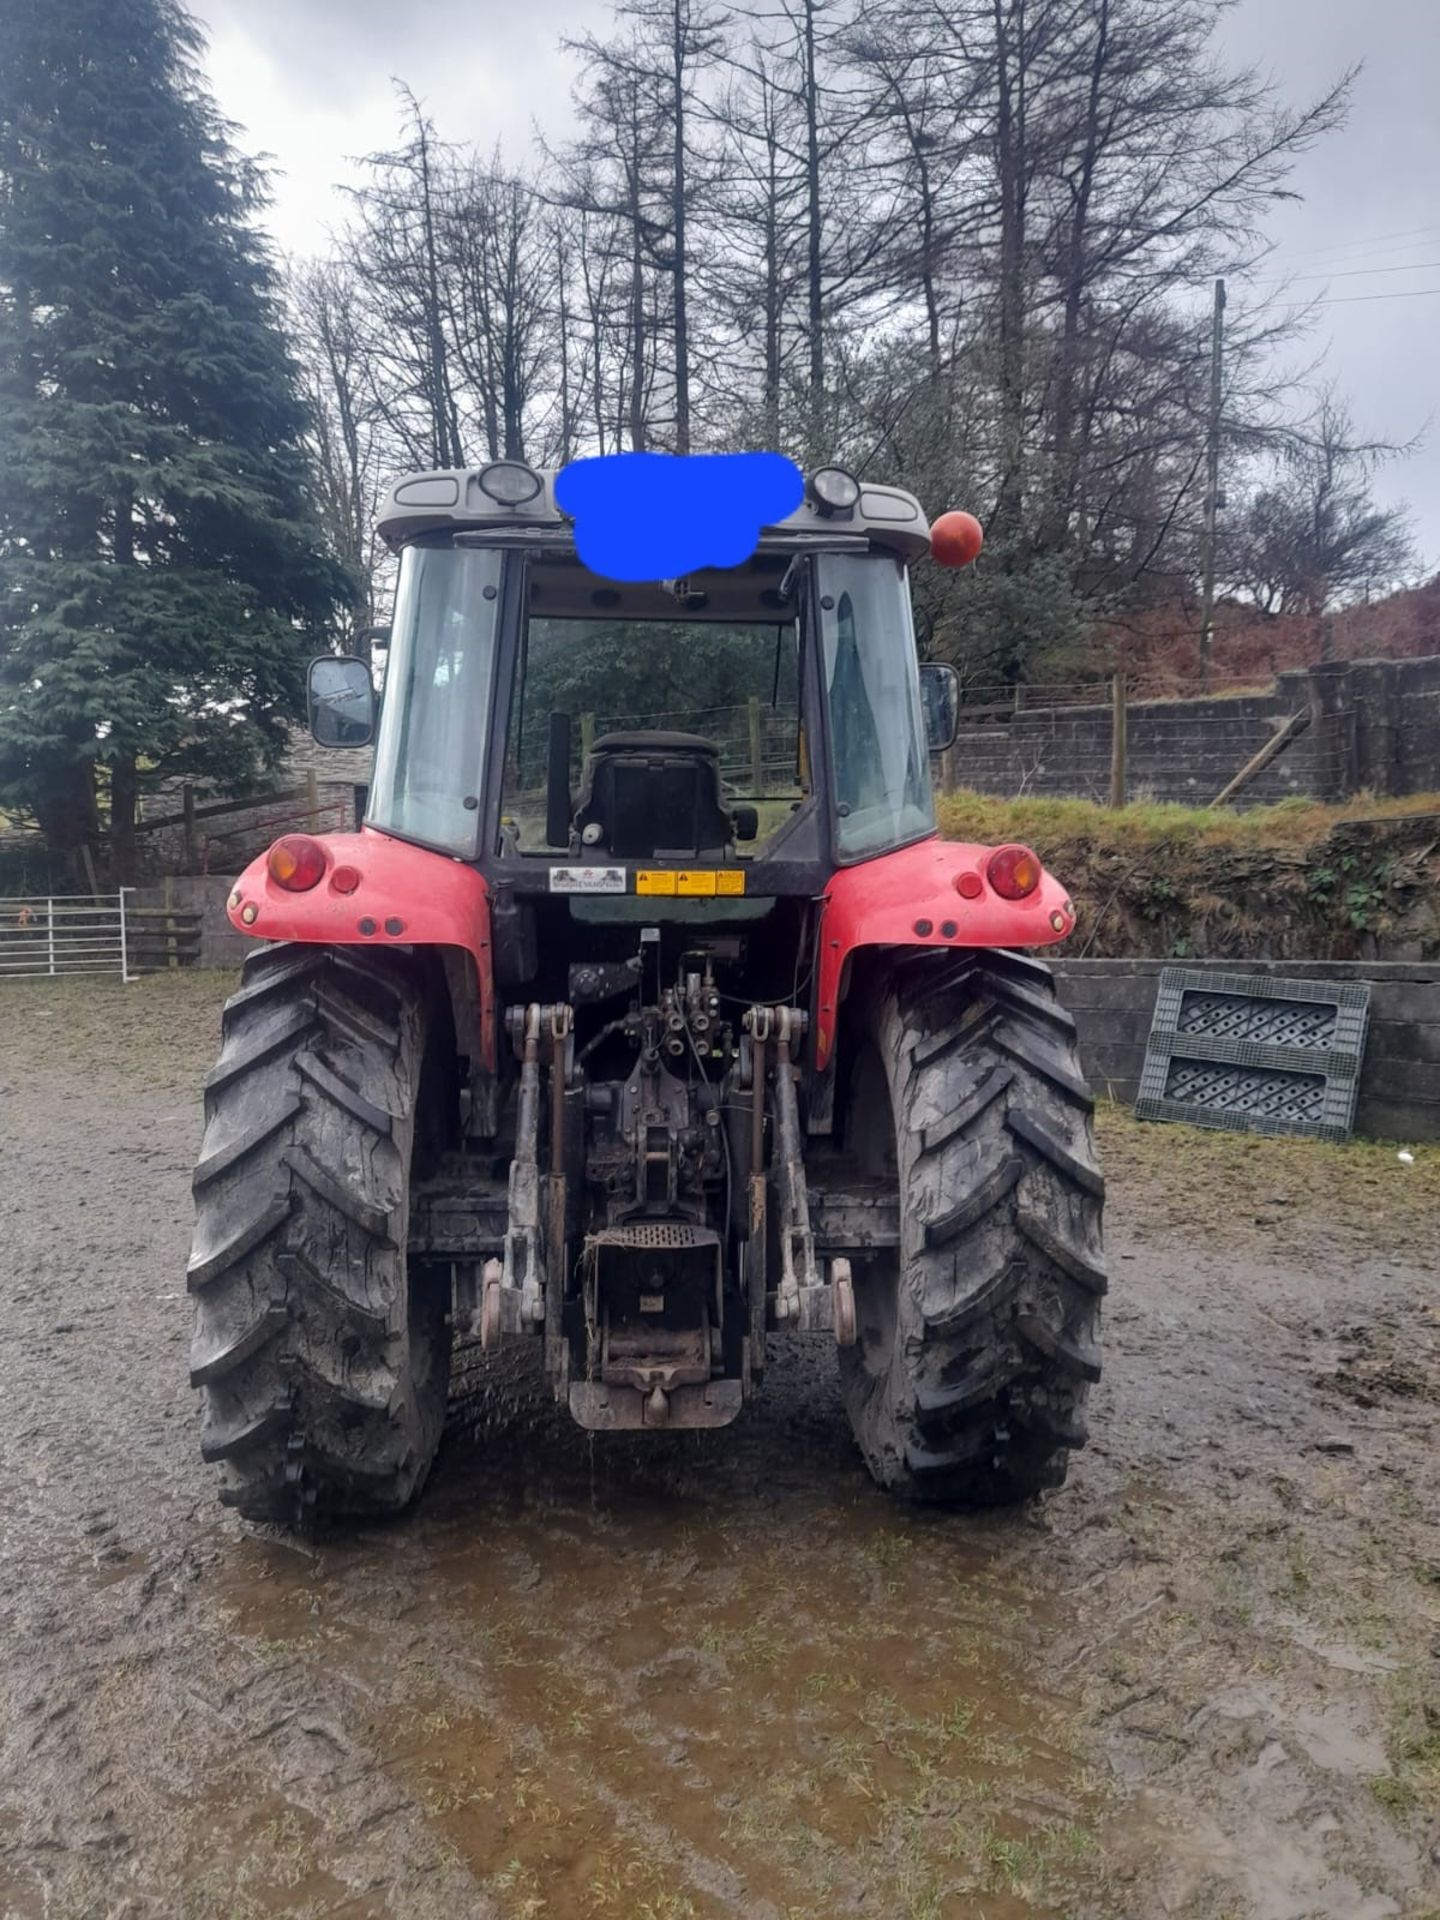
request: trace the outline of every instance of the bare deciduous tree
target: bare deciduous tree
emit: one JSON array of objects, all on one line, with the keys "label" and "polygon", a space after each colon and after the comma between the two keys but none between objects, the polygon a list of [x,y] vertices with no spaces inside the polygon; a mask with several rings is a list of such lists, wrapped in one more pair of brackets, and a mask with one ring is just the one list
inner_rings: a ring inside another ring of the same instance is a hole
[{"label": "bare deciduous tree", "polygon": [[1244,505],[1232,546],[1230,571],[1235,585],[1265,611],[1319,616],[1343,600],[1386,593],[1405,582],[1417,563],[1413,538],[1405,510],[1378,505],[1370,488],[1376,465],[1409,449],[1358,438],[1344,404],[1329,390],[1322,394],[1313,418],[1290,434],[1277,476],[1256,487]]},{"label": "bare deciduous tree", "polygon": [[[374,157],[345,246],[351,272],[300,299],[333,517],[356,552],[361,471],[519,454],[561,461],[586,452],[769,444],[805,459],[867,463],[935,505],[970,504],[990,525],[978,575],[922,584],[937,649],[993,676],[1019,677],[1037,652],[1083,652],[1094,620],[1185,592],[1197,568],[1208,400],[1207,283],[1230,277],[1222,438],[1231,474],[1287,454],[1279,479],[1252,490],[1250,570],[1286,515],[1293,550],[1303,476],[1318,549],[1336,527],[1353,532],[1377,579],[1401,554],[1344,489],[1356,470],[1341,459],[1318,497],[1313,442],[1337,452],[1333,431],[1294,426],[1305,374],[1279,378],[1279,353],[1307,316],[1244,293],[1296,157],[1343,119],[1348,79],[1295,109],[1256,73],[1228,68],[1214,52],[1222,0],[751,0],[726,13],[704,0],[622,0],[613,35],[575,40],[577,134],[532,174],[448,147],[407,91],[400,149]],[[1340,561],[1321,568],[1329,597],[1353,589]]]}]

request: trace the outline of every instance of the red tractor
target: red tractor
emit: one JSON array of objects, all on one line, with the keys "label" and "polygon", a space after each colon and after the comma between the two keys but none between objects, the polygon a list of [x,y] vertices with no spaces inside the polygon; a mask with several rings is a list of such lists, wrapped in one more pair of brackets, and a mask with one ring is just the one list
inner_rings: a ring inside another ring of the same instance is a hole
[{"label": "red tractor", "polygon": [[[1017,951],[1063,940],[1075,922],[1065,890],[1024,846],[984,847],[937,838],[929,755],[954,740],[957,686],[951,668],[917,665],[906,568],[932,552],[932,533],[912,496],[826,468],[742,565],[631,585],[586,570],[548,475],[509,461],[403,479],[388,497],[379,528],[400,562],[379,722],[367,663],[327,656],[311,666],[311,727],[322,745],[377,744],[361,831],[283,837],[236,881],[228,914],[258,945],[224,1011],[222,1054],[207,1082],[190,1284],[204,1457],[224,1464],[224,1498],[252,1517],[289,1523],[402,1509],[424,1484],[444,1426],[452,1338],[540,1342],[556,1399],[590,1430],[720,1427],[758,1390],[777,1333],[833,1340],[854,1437],[875,1480],[904,1499],[988,1505],[1060,1484],[1099,1365],[1102,1185],[1073,1030],[1043,965]],[[973,558],[965,524],[936,526],[937,558]]]}]

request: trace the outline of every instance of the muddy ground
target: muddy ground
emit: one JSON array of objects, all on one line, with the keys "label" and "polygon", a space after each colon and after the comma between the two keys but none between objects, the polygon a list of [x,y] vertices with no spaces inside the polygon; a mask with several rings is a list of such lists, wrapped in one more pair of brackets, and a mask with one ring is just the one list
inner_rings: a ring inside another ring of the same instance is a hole
[{"label": "muddy ground", "polygon": [[875,1920],[1153,1920],[1413,1920],[1440,1915],[1440,1152],[1272,1143],[1102,1119],[1111,1190],[1107,1372],[1069,1485],[1029,1512],[975,1519],[901,1512],[871,1490],[849,1441],[827,1351],[783,1350],[763,1401],[727,1433],[590,1444],[547,1406],[531,1368],[465,1362],[439,1467],[416,1517],[316,1547],[249,1530],[215,1503],[186,1380],[188,1181],[224,979],[174,975],[136,985],[5,985],[0,1002],[0,1914],[242,1920],[273,1914],[659,1920],[865,1915]]}]

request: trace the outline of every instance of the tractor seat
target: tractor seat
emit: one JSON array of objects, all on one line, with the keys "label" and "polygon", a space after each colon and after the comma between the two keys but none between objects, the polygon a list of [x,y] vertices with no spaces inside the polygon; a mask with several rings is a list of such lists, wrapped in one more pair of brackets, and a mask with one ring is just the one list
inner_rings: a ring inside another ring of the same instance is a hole
[{"label": "tractor seat", "polygon": [[704,737],[682,732],[616,731],[596,738],[587,757],[575,825],[582,847],[617,858],[673,858],[724,857],[736,837],[736,822],[722,802],[718,744]]},{"label": "tractor seat", "polygon": [[624,753],[664,752],[697,753],[718,757],[719,750],[716,743],[704,737],[680,731],[634,731],[612,731],[591,742],[591,752],[597,754],[609,752]]}]

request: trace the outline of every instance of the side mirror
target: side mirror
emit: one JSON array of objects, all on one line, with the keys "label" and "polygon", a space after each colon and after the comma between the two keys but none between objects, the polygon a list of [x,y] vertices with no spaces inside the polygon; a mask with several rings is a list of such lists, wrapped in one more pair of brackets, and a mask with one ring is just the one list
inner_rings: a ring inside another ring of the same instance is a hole
[{"label": "side mirror", "polygon": [[373,738],[376,700],[369,664],[351,656],[322,655],[311,661],[308,674],[307,697],[310,730],[318,745],[329,748],[358,748],[369,744]]},{"label": "side mirror", "polygon": [[929,751],[935,753],[946,751],[954,744],[958,728],[959,680],[957,670],[951,665],[939,663],[923,663],[920,667],[921,689]]}]

